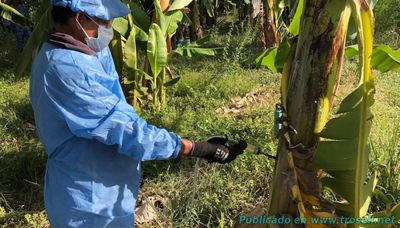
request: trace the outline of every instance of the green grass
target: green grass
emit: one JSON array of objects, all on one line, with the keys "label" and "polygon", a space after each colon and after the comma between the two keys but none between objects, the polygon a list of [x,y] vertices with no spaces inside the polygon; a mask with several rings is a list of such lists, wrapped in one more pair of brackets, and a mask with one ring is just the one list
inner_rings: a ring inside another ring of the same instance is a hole
[{"label": "green grass", "polygon": [[9,224],[14,224],[13,220],[17,221],[16,226],[22,225],[15,216],[23,216],[32,212],[43,210],[42,193],[42,185],[43,173],[45,162],[45,156],[41,146],[35,135],[34,123],[32,113],[27,94],[28,84],[26,80],[18,82],[11,82],[0,79],[0,136],[1,140],[0,153],[0,206],[9,213],[0,215],[0,226],[2,220],[6,219]]},{"label": "green grass", "polygon": [[36,136],[35,131],[33,115],[28,96],[28,89],[29,85],[27,79],[16,80],[13,76],[12,71],[13,62],[17,55],[12,35],[1,33],[0,62],[0,141],[0,227],[37,227],[37,225],[46,222],[46,218],[42,211],[44,210],[42,193],[43,191],[43,172],[45,165],[46,157],[41,145]]},{"label": "green grass", "polygon": [[372,131],[370,140],[371,150],[371,158],[373,166],[378,172],[379,180],[375,197],[376,207],[377,209],[384,210],[395,202],[400,202],[400,92],[398,88],[400,84],[400,74],[396,73],[392,73],[382,74],[376,73],[377,81],[377,87],[376,102],[373,107],[374,117],[374,125]]},{"label": "green grass", "polygon": [[[264,151],[274,154],[277,146],[272,134],[274,104],[279,101],[279,77],[263,69],[254,69],[247,61],[254,52],[246,49],[254,40],[251,33],[246,33],[240,39],[236,38],[229,41],[228,50],[222,58],[200,58],[191,60],[180,58],[173,61],[173,72],[183,79],[169,91],[168,104],[158,113],[144,112],[140,115],[151,123],[175,132],[182,136],[197,140],[203,140],[212,135],[226,135],[237,139],[242,138],[261,147]],[[248,212],[257,207],[267,208],[274,162],[265,158],[251,154],[245,154],[229,165],[209,164],[202,160],[183,158],[172,161],[145,162],[143,166],[143,181],[138,201],[139,205],[148,199],[155,198],[162,202],[159,206],[158,220],[145,226],[197,227],[202,226],[215,227],[223,223],[229,227],[236,222],[239,215]],[[35,134],[33,116],[28,97],[28,79],[15,80],[11,73],[12,60],[18,54],[8,50],[14,43],[10,42],[0,48],[0,143],[0,227],[42,227],[46,222],[42,194],[43,178],[46,156]],[[395,73],[382,74],[376,71],[377,90],[376,102],[372,109],[375,115],[371,138],[371,168],[379,172],[379,193],[374,196],[372,210],[381,210],[395,201],[400,202],[400,146],[399,141],[400,127],[399,123],[400,111],[400,75]],[[255,95],[262,98],[260,102],[244,105],[239,116],[225,115],[218,111],[221,107],[228,107],[232,105],[232,98],[245,95],[255,91],[261,91]],[[356,83],[357,63],[353,61],[346,61],[338,100],[344,97]],[[218,35],[216,40],[222,44],[225,38]]]}]

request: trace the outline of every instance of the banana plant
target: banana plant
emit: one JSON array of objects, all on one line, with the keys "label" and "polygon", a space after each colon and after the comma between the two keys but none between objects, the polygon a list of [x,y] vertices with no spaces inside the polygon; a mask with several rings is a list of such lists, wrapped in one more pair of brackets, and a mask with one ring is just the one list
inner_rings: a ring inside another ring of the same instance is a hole
[{"label": "banana plant", "polygon": [[[166,89],[179,81],[179,77],[173,78],[168,63],[171,58],[176,54],[189,57],[196,55],[207,55],[214,56],[221,48],[204,48],[200,46],[210,39],[209,37],[179,48],[175,50],[172,50],[170,38],[175,34],[179,24],[183,19],[185,10],[184,9],[192,0],[175,0],[170,5],[165,1],[154,0],[154,13],[152,18],[148,16],[141,5],[135,2],[130,2],[128,5],[132,11],[126,18],[121,18],[114,20],[113,27],[117,32],[114,39],[111,43],[111,49],[116,67],[121,76],[126,71],[126,75],[122,81],[129,93],[128,97],[134,107],[138,109],[144,106],[149,106],[150,100],[153,107],[157,109],[166,103]],[[139,50],[146,51],[145,62],[143,67],[138,67],[138,56]]]},{"label": "banana plant", "polygon": [[[368,171],[369,155],[367,144],[373,118],[370,108],[373,104],[375,88],[371,59],[373,55],[373,21],[372,10],[366,0],[300,0],[298,6],[301,10],[295,16],[289,29],[296,38],[287,43],[285,42],[273,52],[269,50],[259,61],[266,61],[278,72],[282,72],[281,81],[281,103],[284,111],[282,121],[283,125],[278,146],[278,159],[276,163],[268,212],[270,216],[286,215],[293,218],[298,217],[305,218],[306,227],[325,227],[324,223],[313,224],[312,219],[325,218],[336,218],[339,224],[339,217],[366,218],[372,194],[377,182],[377,175]],[[334,99],[338,86],[342,68],[347,34],[351,15],[357,26],[360,72],[360,81],[358,87],[343,100],[333,118],[328,118],[333,108]],[[390,216],[400,219],[400,206],[395,206],[390,210],[374,214],[375,218]],[[324,199],[321,186],[334,192],[340,200],[334,202]],[[383,224],[346,224],[351,227],[371,227]],[[264,57],[269,57],[268,62]]]},{"label": "banana plant", "polygon": [[260,0],[253,0],[251,1],[253,9],[252,17],[254,18],[258,16],[258,25],[260,29],[261,33],[260,34],[261,46],[263,50],[268,49],[266,48],[276,47],[280,44],[281,38],[279,30],[279,23],[284,24],[283,20],[280,20],[284,9],[287,5],[284,0],[266,0],[265,2]]},{"label": "banana plant", "polygon": [[190,28],[190,34],[191,40],[195,40],[203,38],[203,28],[200,21],[201,20],[200,15],[201,15],[200,10],[199,0],[193,0],[191,5],[190,14],[190,18],[192,22],[192,24]]},{"label": "banana plant", "polygon": [[[179,80],[179,78],[167,82],[166,73],[168,51],[167,47],[168,37],[174,34],[183,15],[181,11],[191,1],[183,0],[176,0],[170,5],[162,3],[163,7],[169,10],[163,13],[159,0],[154,0],[155,12],[155,16],[153,22],[140,5],[134,2],[128,4],[132,12],[126,19],[121,18],[113,22],[113,27],[118,33],[111,44],[111,48],[116,66],[121,75],[123,71],[123,66],[127,65],[127,77],[123,80],[124,84],[130,87],[129,92],[131,96],[132,105],[137,108],[144,104],[145,97],[151,96],[154,106],[165,103],[166,97],[166,86],[171,86]],[[143,70],[138,68],[137,60],[138,46],[137,42],[146,44],[142,45],[146,51],[146,63]]]}]

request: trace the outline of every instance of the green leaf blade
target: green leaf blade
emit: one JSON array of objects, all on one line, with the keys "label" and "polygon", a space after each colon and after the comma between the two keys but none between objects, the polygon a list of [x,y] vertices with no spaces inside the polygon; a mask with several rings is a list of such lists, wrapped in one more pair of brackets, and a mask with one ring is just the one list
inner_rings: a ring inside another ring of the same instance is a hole
[{"label": "green leaf blade", "polygon": [[174,0],[173,2],[168,9],[168,11],[179,10],[189,5],[192,1],[193,0]]},{"label": "green leaf blade", "polygon": [[156,24],[154,23],[150,26],[149,31],[149,37],[148,41],[147,54],[149,61],[153,74],[153,75],[156,79],[160,73],[164,68],[166,64],[167,60],[167,47],[164,35],[163,34],[160,27]]},{"label": "green leaf blade", "polygon": [[112,25],[113,29],[123,36],[125,37],[128,32],[129,28],[129,24],[128,20],[127,20],[123,18],[115,18],[113,21]]},{"label": "green leaf blade", "polygon": [[125,61],[126,65],[130,68],[135,69],[137,68],[137,59],[136,40],[136,32],[134,28],[132,28],[128,39],[126,43],[125,52]]},{"label": "green leaf blade", "polygon": [[295,36],[296,36],[299,34],[300,26],[301,17],[303,13],[304,3],[305,5],[304,0],[300,0],[297,7],[294,18],[293,19],[289,27],[289,32]]},{"label": "green leaf blade", "polygon": [[172,79],[165,83],[164,84],[165,87],[170,87],[174,85],[180,81],[181,77],[177,77],[173,79]]}]

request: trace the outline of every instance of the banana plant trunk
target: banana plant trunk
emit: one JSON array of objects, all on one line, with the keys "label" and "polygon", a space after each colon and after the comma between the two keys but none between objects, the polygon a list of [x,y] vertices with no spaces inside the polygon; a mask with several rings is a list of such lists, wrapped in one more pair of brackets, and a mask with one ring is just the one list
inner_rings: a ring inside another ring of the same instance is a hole
[{"label": "banana plant trunk", "polygon": [[[302,19],[300,23],[299,36],[292,43],[292,48],[282,74],[282,104],[287,114],[287,122],[298,132],[287,133],[291,145],[304,145],[290,150],[284,136],[280,139],[277,152],[278,158],[275,168],[269,208],[268,212],[270,216],[278,216],[285,215],[293,218],[306,216],[304,207],[301,203],[301,196],[300,191],[318,191],[317,173],[307,170],[307,165],[312,157],[318,142],[317,134],[322,130],[320,125],[316,123],[321,119],[326,119],[332,102],[326,97],[331,97],[335,90],[343,59],[343,51],[350,11],[347,7],[345,0],[305,0]],[[301,174],[307,176],[308,180],[299,184],[296,180]],[[284,227],[297,227],[292,224]]]},{"label": "banana plant trunk", "polygon": [[202,38],[203,36],[203,32],[200,20],[200,13],[199,4],[198,0],[193,0],[191,4],[191,12],[190,14],[192,22],[190,33],[191,42]]},{"label": "banana plant trunk", "polygon": [[266,14],[266,21],[267,22],[263,23],[264,27],[263,31],[265,39],[265,46],[266,48],[275,47],[279,45],[280,41],[279,33],[276,24],[276,20],[275,16],[274,7],[276,7],[274,4],[274,0],[268,0],[266,3],[265,16]]},{"label": "banana plant trunk", "polygon": [[260,35],[261,47],[264,50],[269,49],[267,48],[275,47],[279,46],[280,42],[280,37],[279,32],[276,25],[276,21],[274,7],[274,0],[268,0],[264,3],[263,1],[260,5],[260,9],[258,16],[258,21],[260,30],[262,31]]},{"label": "banana plant trunk", "polygon": [[[266,50],[268,48],[267,43],[267,39],[268,33],[266,30],[266,26],[264,18],[264,4],[262,3],[261,2],[258,17],[258,21],[260,30],[262,31],[260,35],[261,46],[262,50]],[[252,18],[251,16],[250,18]]]}]

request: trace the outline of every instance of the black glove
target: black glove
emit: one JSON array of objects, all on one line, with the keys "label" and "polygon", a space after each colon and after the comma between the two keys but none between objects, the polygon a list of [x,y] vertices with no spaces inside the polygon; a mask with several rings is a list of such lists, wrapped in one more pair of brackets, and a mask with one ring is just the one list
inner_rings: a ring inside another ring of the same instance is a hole
[{"label": "black glove", "polygon": [[228,138],[224,137],[213,137],[204,142],[193,142],[193,147],[190,155],[196,157],[204,158],[211,162],[217,162],[221,164],[229,163],[235,159],[238,155],[242,154],[244,149],[246,149],[247,143],[246,145],[244,141],[240,141],[236,144],[231,146],[227,146]]}]

